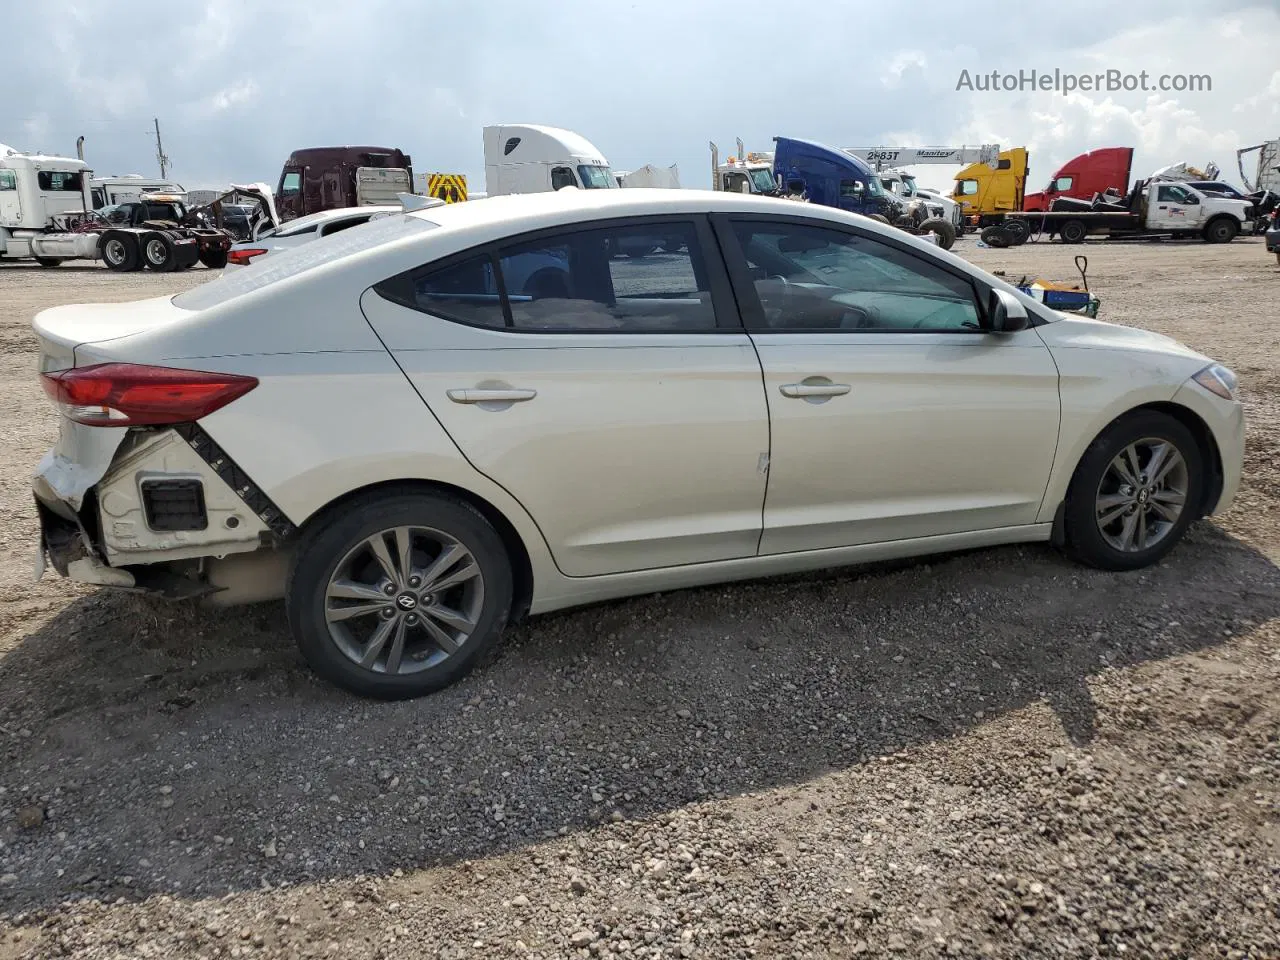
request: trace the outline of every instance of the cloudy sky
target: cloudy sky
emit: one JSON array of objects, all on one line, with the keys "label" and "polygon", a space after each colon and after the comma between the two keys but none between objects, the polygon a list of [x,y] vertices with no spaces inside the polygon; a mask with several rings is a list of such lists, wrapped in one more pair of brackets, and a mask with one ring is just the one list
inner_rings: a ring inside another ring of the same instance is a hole
[{"label": "cloudy sky", "polygon": [[[1235,149],[1280,136],[1280,10],[1276,0],[1203,2],[1080,0],[1069,5],[963,5],[951,0],[893,0],[887,3],[840,2],[797,7],[715,0],[562,1],[310,0],[46,0],[6,6],[5,96],[0,101],[0,141],[21,149],[73,154],[76,135],[86,136],[86,157],[99,173],[157,172],[150,123],[158,116],[173,176],[190,188],[256,180],[276,182],[283,159],[295,147],[350,143],[398,146],[413,154],[415,169],[468,173],[476,190],[483,182],[481,126],[504,121],[570,127],[594,141],[617,169],[678,162],[685,187],[708,185],[708,139],[731,151],[735,136],[759,150],[783,134],[844,146],[992,143],[1030,147],[1033,186],[1042,186],[1059,163],[1090,147],[1134,145],[1138,176],[1169,163],[1215,161],[1236,180]],[[1208,74],[1213,84],[1208,92],[985,92],[955,89],[961,74],[1056,70],[1073,73]],[[954,168],[919,168],[924,183],[947,184]]]}]

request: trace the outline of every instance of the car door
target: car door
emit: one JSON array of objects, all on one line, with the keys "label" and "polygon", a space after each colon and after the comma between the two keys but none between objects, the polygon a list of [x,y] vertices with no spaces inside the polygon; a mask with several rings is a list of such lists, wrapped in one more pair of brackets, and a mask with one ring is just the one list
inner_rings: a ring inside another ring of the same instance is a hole
[{"label": "car door", "polygon": [[6,169],[0,169],[0,224],[15,226],[21,224],[22,216],[19,192],[17,188],[17,176],[15,171]]},{"label": "car door", "polygon": [[[562,228],[476,249],[401,275],[368,291],[361,300],[366,316],[422,397],[472,465],[516,496],[538,524],[560,569],[569,576],[587,576],[753,556],[759,541],[768,445],[768,419],[755,350],[743,331],[718,251],[704,219],[645,218]],[[678,242],[677,252],[643,252],[654,235]]]},{"label": "car door", "polygon": [[782,217],[716,219],[746,323],[761,358],[771,421],[771,450],[761,549],[762,555],[949,534],[1035,523],[1055,454],[1060,415],[1057,368],[1034,328],[1002,335],[983,331],[985,294],[963,270],[929,254],[917,245],[819,219]]},{"label": "car door", "polygon": [[1194,229],[1198,223],[1198,199],[1177,184],[1162,184],[1156,187],[1154,202],[1151,206],[1153,211],[1148,217],[1148,226],[1157,229]]}]

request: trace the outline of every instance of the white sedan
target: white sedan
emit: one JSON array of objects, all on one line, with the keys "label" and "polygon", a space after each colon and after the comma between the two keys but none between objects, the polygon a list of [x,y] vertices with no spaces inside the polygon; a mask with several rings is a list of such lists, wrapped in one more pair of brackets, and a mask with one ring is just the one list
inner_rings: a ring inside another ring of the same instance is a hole
[{"label": "white sedan", "polygon": [[254,239],[237,242],[228,251],[227,266],[240,267],[259,260],[281,250],[290,248],[328,236],[384,216],[402,212],[401,205],[367,205],[321,211],[293,220],[267,230]]},{"label": "white sedan", "polygon": [[[54,308],[36,317],[43,383],[64,418],[59,443],[42,461],[33,480],[42,524],[42,558],[73,579],[229,604],[284,597],[295,640],[315,670],[354,692],[391,699],[429,693],[459,678],[520,617],[624,595],[1003,543],[1050,541],[1085,563],[1116,571],[1146,566],[1167,554],[1194,520],[1229,506],[1240,478],[1244,427],[1232,372],[1163,335],[1052,312],[971,264],[901,232],[838,210],[728,192],[561,190],[396,214],[283,253],[171,298]],[[675,237],[674,252],[615,256],[636,238]]]}]

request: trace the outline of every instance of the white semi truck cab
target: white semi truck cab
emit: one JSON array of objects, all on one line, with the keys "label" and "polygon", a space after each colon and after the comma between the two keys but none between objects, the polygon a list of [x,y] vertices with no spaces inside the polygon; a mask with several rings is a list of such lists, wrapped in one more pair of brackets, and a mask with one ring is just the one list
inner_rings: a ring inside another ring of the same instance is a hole
[{"label": "white semi truck cab", "polygon": [[485,191],[488,196],[554,191],[569,186],[585,189],[619,189],[618,184],[606,158],[590,141],[573,131],[541,125],[504,124],[483,127],[483,144],[485,167]]},{"label": "white semi truck cab", "polygon": [[79,159],[24,153],[0,145],[0,257],[8,259],[34,258],[43,265],[55,265],[63,259],[93,256],[97,235],[70,232],[85,219],[90,208],[89,185],[92,173],[87,164]]}]

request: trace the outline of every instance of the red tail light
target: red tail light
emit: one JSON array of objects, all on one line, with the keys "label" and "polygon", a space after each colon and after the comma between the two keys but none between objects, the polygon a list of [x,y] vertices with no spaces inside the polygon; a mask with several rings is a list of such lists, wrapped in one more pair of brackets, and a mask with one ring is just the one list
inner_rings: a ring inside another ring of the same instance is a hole
[{"label": "red tail light", "polygon": [[199,420],[258,386],[256,377],[120,363],[107,363],[42,374],[43,387],[68,418],[82,424],[119,427],[172,424]]},{"label": "red tail light", "polygon": [[228,253],[228,262],[239,265],[247,265],[256,257],[266,254],[268,251],[263,248],[248,248],[237,250],[230,250]]}]

